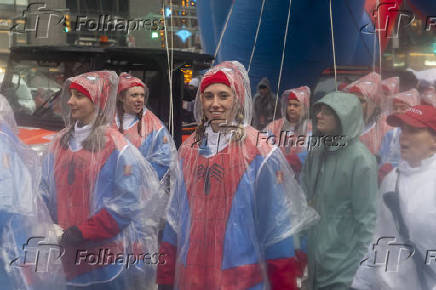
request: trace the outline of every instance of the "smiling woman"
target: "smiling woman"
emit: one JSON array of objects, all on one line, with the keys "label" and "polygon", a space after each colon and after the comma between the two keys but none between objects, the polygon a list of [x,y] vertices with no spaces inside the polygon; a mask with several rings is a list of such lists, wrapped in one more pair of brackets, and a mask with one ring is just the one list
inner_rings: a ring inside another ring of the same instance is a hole
[{"label": "smiling woman", "polygon": [[202,95],[202,99],[203,109],[206,118],[209,120],[211,125],[214,132],[219,132],[219,125],[223,123],[230,123],[232,119],[232,114],[234,107],[235,99],[231,88],[224,84],[220,83],[216,83],[207,87],[204,91]]},{"label": "smiling woman", "polygon": [[257,144],[258,131],[250,126],[252,109],[249,79],[246,70],[239,62],[229,60],[208,70],[201,82],[195,105],[195,116],[199,126],[196,132],[183,143],[179,150],[179,163],[181,168],[176,177],[175,186],[168,210],[167,221],[159,251],[167,256],[167,263],[158,266],[158,283],[172,289],[296,289],[301,265],[295,254],[293,235],[300,231],[317,217],[316,213],[308,206],[303,194],[281,152],[265,143]]}]

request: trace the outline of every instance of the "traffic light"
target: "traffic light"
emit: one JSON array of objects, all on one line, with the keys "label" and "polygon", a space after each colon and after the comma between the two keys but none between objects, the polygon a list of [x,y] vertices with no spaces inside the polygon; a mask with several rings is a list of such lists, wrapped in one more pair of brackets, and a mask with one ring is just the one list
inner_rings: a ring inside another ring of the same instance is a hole
[{"label": "traffic light", "polygon": [[64,30],[66,32],[67,32],[71,31],[71,27],[70,16],[71,15],[67,14],[65,15]]}]

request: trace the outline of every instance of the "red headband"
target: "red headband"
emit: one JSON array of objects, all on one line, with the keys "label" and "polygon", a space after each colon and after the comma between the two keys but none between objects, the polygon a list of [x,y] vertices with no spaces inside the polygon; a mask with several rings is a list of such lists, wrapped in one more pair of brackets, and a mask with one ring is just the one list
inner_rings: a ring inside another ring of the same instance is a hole
[{"label": "red headband", "polygon": [[88,90],[78,83],[74,82],[73,81],[70,85],[70,89],[75,89],[81,93],[86,96],[93,102],[95,102],[92,99],[90,94]]},{"label": "red headband", "polygon": [[129,74],[125,73],[122,73],[119,77],[118,91],[118,95],[121,91],[134,87],[141,87],[145,89],[145,84],[138,78],[134,77]]},{"label": "red headband", "polygon": [[203,93],[206,88],[212,84],[217,83],[221,83],[226,85],[229,87],[231,87],[230,83],[225,73],[221,71],[217,71],[216,73],[206,77],[202,80],[200,88],[200,92]]}]

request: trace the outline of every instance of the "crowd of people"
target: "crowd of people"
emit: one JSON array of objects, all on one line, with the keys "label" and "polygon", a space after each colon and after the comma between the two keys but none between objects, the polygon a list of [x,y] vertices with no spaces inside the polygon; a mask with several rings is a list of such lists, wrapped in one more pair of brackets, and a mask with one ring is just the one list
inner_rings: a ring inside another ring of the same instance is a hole
[{"label": "crowd of people", "polygon": [[[127,73],[118,74],[110,71],[89,72],[67,79],[60,94],[60,105],[66,128],[56,134],[41,160],[17,138],[17,126],[7,100],[0,95],[0,237],[1,243],[0,282],[8,289],[313,289],[431,289],[436,286],[435,252],[432,242],[436,236],[430,222],[436,215],[434,204],[436,193],[436,83],[420,82],[416,87],[406,87],[398,77],[383,79],[378,73],[372,72],[311,102],[311,89],[305,86],[285,90],[278,101],[266,78],[258,84],[256,96],[252,97],[249,76],[243,65],[236,61],[226,61],[209,69],[202,78],[192,82],[198,92],[189,101],[197,126],[195,131],[177,150],[167,128],[146,105],[149,94],[148,86],[141,80]],[[401,246],[411,251],[408,257],[401,257]],[[399,255],[392,259],[395,246]]]}]

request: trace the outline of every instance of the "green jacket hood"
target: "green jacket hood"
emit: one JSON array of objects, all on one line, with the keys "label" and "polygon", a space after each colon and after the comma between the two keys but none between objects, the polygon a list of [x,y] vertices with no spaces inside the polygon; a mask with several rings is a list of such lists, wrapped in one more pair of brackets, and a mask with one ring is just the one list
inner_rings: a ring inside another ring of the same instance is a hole
[{"label": "green jacket hood", "polygon": [[[316,105],[325,104],[334,110],[340,121],[342,129],[341,135],[345,135],[347,142],[355,139],[359,137],[364,127],[363,115],[362,110],[359,99],[355,95],[347,93],[341,92],[333,92],[326,95],[314,104]],[[314,135],[318,135],[317,128],[317,122],[316,117],[313,120],[313,129]]]}]

